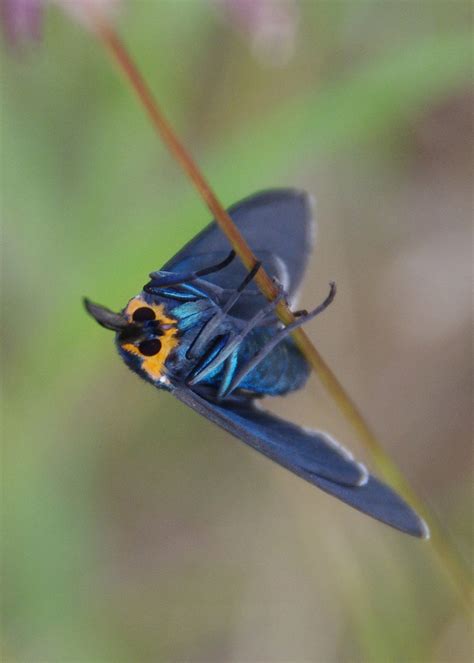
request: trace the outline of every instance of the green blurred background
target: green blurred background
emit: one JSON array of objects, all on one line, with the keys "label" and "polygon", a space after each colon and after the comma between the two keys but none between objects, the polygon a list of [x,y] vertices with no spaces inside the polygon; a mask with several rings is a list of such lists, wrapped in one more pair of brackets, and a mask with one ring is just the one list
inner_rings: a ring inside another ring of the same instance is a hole
[{"label": "green blurred background", "polygon": [[[85,315],[80,299],[84,294],[117,310],[141,289],[148,276],[209,220],[207,210],[156,137],[142,111],[91,34],[53,7],[46,17],[42,45],[18,56],[2,53],[3,360],[3,541],[5,662],[287,661],[348,662],[471,661],[470,631],[456,593],[426,544],[402,535],[346,507],[259,456],[165,394],[159,393],[130,374],[115,354],[112,337]],[[122,6],[119,23],[122,34],[173,123],[226,205],[265,187],[290,185],[308,189],[318,200],[319,237],[300,303],[308,308],[322,299],[332,278],[339,286],[335,304],[307,329],[410,482],[443,521],[457,550],[467,558],[471,541],[470,476],[470,328],[472,128],[471,2],[365,2],[248,3],[232,0],[220,2],[130,2]],[[269,406],[290,419],[330,431],[370,464],[370,459],[314,376],[305,391]]]}]

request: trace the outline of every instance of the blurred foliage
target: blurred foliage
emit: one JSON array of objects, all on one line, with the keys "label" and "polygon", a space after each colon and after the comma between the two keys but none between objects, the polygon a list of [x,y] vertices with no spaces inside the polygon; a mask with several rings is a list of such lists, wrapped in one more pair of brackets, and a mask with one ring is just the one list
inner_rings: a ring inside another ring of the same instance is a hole
[{"label": "blurred foliage", "polygon": [[[426,546],[356,514],[276,467],[130,375],[115,356],[110,336],[91,323],[80,306],[83,294],[117,309],[141,288],[147,277],[209,220],[201,202],[152,133],[149,123],[91,35],[51,8],[41,48],[17,58],[2,56],[3,375],[4,464],[3,539],[5,661],[374,661],[470,661],[470,635],[455,593],[432,561]],[[293,57],[282,67],[261,60],[222,3],[185,2],[131,3],[122,10],[121,31],[168,115],[226,204],[267,186],[297,185],[318,196],[320,236],[317,265],[308,277],[303,303],[318,301],[331,277],[339,281],[338,303],[314,326],[315,340],[411,480],[449,526],[456,546],[467,556],[471,540],[469,493],[471,368],[465,358],[469,348],[470,201],[472,116],[470,112],[472,4],[461,2],[301,2]],[[287,417],[328,429],[349,444],[356,442],[315,382],[302,393],[273,405]]]}]

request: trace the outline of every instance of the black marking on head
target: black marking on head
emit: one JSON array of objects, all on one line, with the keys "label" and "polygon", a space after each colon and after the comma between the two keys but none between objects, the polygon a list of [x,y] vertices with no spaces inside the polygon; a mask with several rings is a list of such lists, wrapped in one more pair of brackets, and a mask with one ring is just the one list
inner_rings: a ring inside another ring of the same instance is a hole
[{"label": "black marking on head", "polygon": [[157,339],[151,339],[142,341],[138,346],[139,351],[146,356],[152,356],[157,355],[161,348],[161,340]]},{"label": "black marking on head", "polygon": [[145,306],[139,308],[134,311],[133,316],[133,321],[138,323],[155,320],[155,316],[155,312],[150,308]]}]

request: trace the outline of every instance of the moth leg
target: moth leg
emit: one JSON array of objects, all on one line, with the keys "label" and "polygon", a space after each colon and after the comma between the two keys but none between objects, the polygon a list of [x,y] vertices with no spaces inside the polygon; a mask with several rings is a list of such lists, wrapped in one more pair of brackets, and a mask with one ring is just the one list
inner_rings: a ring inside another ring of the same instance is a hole
[{"label": "moth leg", "polygon": [[214,335],[232,307],[236,304],[242,293],[254,278],[261,266],[261,262],[257,261],[252,269],[222,307],[216,313],[203,327],[187,351],[186,356],[189,359],[200,356],[206,346]]},{"label": "moth leg", "polygon": [[334,282],[331,281],[329,293],[325,300],[312,311],[308,313],[300,315],[298,319],[277,332],[275,336],[245,365],[241,369],[234,377],[225,391],[222,395],[222,398],[231,394],[238,386],[241,382],[277,345],[293,331],[315,317],[326,309],[330,305],[334,298],[336,293],[336,287]]},{"label": "moth leg", "polygon": [[227,257],[221,262],[197,271],[180,274],[171,273],[167,276],[159,276],[157,272],[150,273],[150,278],[155,280],[153,286],[157,288],[166,287],[173,285],[179,285],[190,282],[207,275],[220,271],[229,265],[234,259],[236,254],[234,250],[231,250]]},{"label": "moth leg", "polygon": [[237,364],[237,352],[235,352],[225,359],[225,364],[224,371],[218,391],[217,396],[219,401],[222,397],[222,393],[224,393],[231,381]]},{"label": "moth leg", "polygon": [[194,375],[192,379],[187,384],[194,385],[201,381],[205,378],[217,368],[231,355],[236,351],[244,339],[254,327],[262,323],[269,314],[273,312],[275,308],[284,296],[284,292],[282,290],[278,296],[259,311],[250,319],[239,333],[232,335],[227,343],[221,350],[217,356],[201,371]]}]

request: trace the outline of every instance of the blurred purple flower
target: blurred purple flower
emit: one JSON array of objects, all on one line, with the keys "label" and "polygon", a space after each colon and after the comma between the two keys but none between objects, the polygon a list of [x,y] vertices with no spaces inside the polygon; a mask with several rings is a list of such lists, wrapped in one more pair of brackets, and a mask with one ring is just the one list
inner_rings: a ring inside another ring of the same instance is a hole
[{"label": "blurred purple flower", "polygon": [[7,42],[13,47],[19,47],[29,41],[37,41],[41,38],[43,20],[44,0],[0,0],[0,16],[3,29]]},{"label": "blurred purple flower", "polygon": [[44,10],[48,4],[55,4],[61,7],[69,16],[78,21],[85,27],[93,28],[94,12],[104,16],[110,15],[118,4],[120,0],[0,0],[0,18],[7,41],[11,46],[17,48],[23,46],[29,41],[38,41],[41,37]]},{"label": "blurred purple flower", "polygon": [[297,31],[299,20],[299,6],[296,0],[220,0],[217,7],[224,8],[225,13],[232,24],[246,34],[251,43],[253,51],[256,57],[266,64],[274,66],[283,66],[291,59],[295,49]]}]

